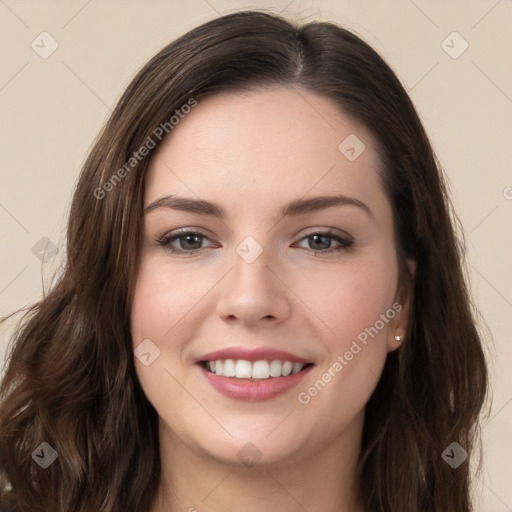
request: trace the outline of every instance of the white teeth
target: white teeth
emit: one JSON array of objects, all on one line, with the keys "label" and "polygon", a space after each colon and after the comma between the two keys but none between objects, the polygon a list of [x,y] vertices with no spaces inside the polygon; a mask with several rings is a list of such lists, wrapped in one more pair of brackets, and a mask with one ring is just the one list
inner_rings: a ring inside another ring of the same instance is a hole
[{"label": "white teeth", "polygon": [[235,365],[235,361],[231,359],[229,359],[224,361],[223,374],[226,377],[235,377],[236,373]]},{"label": "white teeth", "polygon": [[[235,369],[235,374],[237,378],[251,378],[252,376],[252,366],[250,362],[245,360],[239,360],[236,362]],[[219,373],[215,373],[219,375],[222,374],[222,373],[223,372]]]},{"label": "white teeth", "polygon": [[282,364],[282,375],[285,376],[290,375],[292,371],[293,367],[293,363],[287,361]]},{"label": "white teeth", "polygon": [[304,365],[299,363],[293,363],[292,375],[297,373],[302,369]]},{"label": "white teeth", "polygon": [[211,372],[225,377],[235,377],[241,379],[265,379],[278,377],[292,375],[297,373],[303,369],[305,365],[301,363],[294,363],[289,361],[271,360],[273,361],[261,360],[253,362],[245,360],[238,360],[229,359],[225,360],[207,361],[206,366]]},{"label": "white teeth", "polygon": [[265,379],[269,377],[270,376],[270,372],[269,365],[267,361],[261,360],[263,361],[257,361],[253,363],[252,368],[252,378],[255,379]]},{"label": "white teeth", "polygon": [[282,375],[282,365],[281,361],[277,360],[275,360],[271,362],[270,367],[270,376],[274,377],[278,377]]}]

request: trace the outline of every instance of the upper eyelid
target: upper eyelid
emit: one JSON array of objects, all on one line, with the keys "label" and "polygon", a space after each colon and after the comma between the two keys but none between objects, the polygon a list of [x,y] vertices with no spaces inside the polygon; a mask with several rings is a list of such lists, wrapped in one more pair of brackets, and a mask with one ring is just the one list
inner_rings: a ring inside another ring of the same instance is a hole
[{"label": "upper eyelid", "polygon": [[346,231],[339,228],[307,228],[307,230],[303,236],[303,237],[311,235],[317,233],[321,233],[331,235],[335,235],[343,237],[344,236],[352,240],[355,238]]},{"label": "upper eyelid", "polygon": [[[182,228],[177,228],[174,230],[169,231],[163,234],[160,238],[164,238],[173,236],[181,234],[199,234],[208,238],[211,236],[201,228],[191,227],[184,227]],[[329,227],[316,227],[312,228],[305,228],[306,230],[303,236],[307,236],[319,232],[323,233],[330,232],[334,234],[342,234],[352,239],[353,238],[348,232],[344,230],[339,228]],[[298,236],[303,230],[301,230],[294,236]]]},{"label": "upper eyelid", "polygon": [[185,236],[191,234],[197,234],[209,239],[211,239],[210,235],[205,232],[199,228],[177,228],[177,229],[165,233],[158,238],[161,240],[168,238],[174,237],[178,238],[180,236]]}]

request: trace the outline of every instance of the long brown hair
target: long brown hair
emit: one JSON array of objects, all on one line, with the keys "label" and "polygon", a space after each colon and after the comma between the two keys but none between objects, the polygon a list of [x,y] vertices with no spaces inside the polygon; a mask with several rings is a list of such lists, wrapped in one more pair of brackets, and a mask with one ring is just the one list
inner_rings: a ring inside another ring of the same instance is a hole
[{"label": "long brown hair", "polygon": [[[74,193],[67,231],[67,259],[63,272],[48,294],[25,314],[11,342],[4,379],[0,389],[0,498],[8,511],[101,512],[149,511],[159,483],[160,469],[157,413],[145,396],[135,375],[130,328],[130,309],[139,256],[145,173],[153,147],[140,159],[140,151],[156,133],[183,105],[221,91],[278,85],[304,88],[334,101],[342,110],[365,125],[376,139],[385,168],[384,187],[393,206],[397,248],[402,264],[407,257],[416,261],[416,273],[411,285],[413,299],[407,336],[400,349],[388,354],[382,377],[367,404],[359,469],[367,511],[464,512],[473,511],[469,462],[478,455],[479,423],[488,388],[488,370],[464,275],[463,256],[441,170],[417,114],[403,86],[383,59],[358,36],[330,22],[313,22],[300,25],[263,11],[244,11],[214,19],[198,27],[166,46],[143,67],[125,91],[87,158]],[[43,470],[30,455],[45,441],[58,453],[58,460]],[[454,441],[468,453],[468,459],[454,469],[442,454]]]}]

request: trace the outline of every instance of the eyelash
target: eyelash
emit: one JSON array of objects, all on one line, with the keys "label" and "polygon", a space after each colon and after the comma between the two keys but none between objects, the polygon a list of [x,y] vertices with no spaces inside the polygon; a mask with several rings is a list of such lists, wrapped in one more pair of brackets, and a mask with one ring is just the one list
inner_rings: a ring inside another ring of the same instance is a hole
[{"label": "eyelash", "polygon": [[[202,249],[192,250],[185,250],[172,248],[171,243],[176,240],[189,235],[196,235],[200,237],[208,239],[208,237],[200,232],[185,229],[176,233],[164,236],[156,242],[167,251],[177,254],[188,255],[196,254]],[[312,250],[315,255],[320,254],[334,253],[335,252],[349,249],[353,244],[353,240],[348,238],[344,238],[330,230],[325,231],[314,231],[303,236],[300,240],[307,239],[316,235],[320,235],[322,237],[328,237],[333,239],[341,245],[332,249],[320,250]]]}]

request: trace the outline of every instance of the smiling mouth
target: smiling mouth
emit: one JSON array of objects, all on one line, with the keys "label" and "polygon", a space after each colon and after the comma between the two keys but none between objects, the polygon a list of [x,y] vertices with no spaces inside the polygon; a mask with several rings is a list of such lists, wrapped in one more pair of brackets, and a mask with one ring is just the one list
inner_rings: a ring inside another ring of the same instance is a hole
[{"label": "smiling mouth", "polygon": [[200,361],[200,365],[207,371],[216,375],[238,379],[264,380],[294,375],[313,365],[313,363],[298,363],[289,361],[273,360],[260,360],[252,362],[247,360],[226,359],[222,360]]}]

